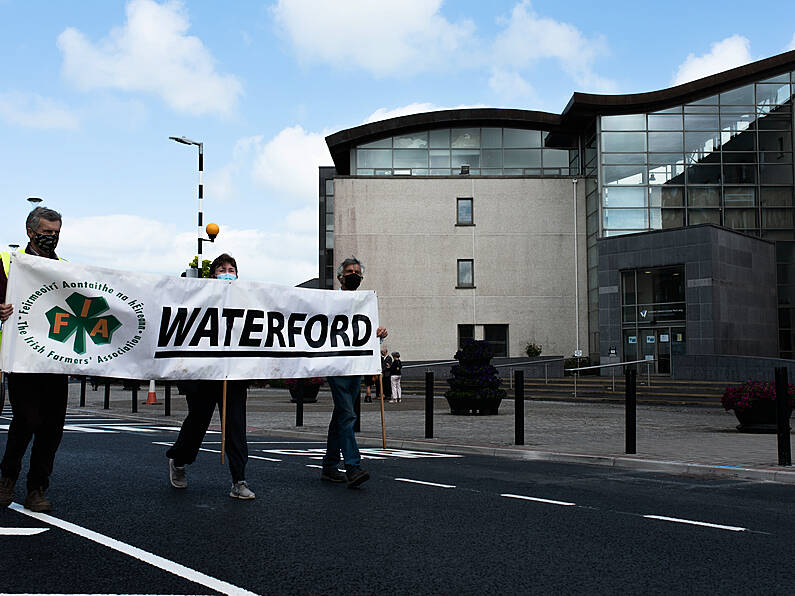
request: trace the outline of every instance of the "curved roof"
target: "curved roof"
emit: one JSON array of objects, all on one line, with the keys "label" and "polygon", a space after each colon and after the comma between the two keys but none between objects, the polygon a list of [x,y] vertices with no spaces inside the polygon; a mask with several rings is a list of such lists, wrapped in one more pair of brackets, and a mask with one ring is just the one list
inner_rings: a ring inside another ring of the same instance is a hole
[{"label": "curved roof", "polygon": [[795,69],[795,50],[670,88],[644,93],[617,95],[602,95],[574,92],[562,114],[515,109],[473,108],[428,112],[403,116],[366,124],[340,131],[325,138],[338,173],[348,175],[350,166],[350,148],[385,137],[409,133],[424,129],[463,126],[488,126],[532,129],[563,133],[564,138],[572,134],[577,134],[590,124],[596,115],[646,112],[659,110],[689,102]]}]

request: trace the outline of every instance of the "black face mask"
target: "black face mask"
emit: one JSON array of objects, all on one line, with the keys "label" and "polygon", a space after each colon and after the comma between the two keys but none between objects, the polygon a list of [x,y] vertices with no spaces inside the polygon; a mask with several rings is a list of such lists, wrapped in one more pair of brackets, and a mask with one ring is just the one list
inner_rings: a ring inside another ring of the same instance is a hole
[{"label": "black face mask", "polygon": [[356,290],[359,286],[362,280],[362,277],[355,273],[349,273],[343,277],[343,285],[346,290]]},{"label": "black face mask", "polygon": [[49,253],[52,253],[56,247],[58,243],[58,235],[35,234],[35,242],[36,246]]}]

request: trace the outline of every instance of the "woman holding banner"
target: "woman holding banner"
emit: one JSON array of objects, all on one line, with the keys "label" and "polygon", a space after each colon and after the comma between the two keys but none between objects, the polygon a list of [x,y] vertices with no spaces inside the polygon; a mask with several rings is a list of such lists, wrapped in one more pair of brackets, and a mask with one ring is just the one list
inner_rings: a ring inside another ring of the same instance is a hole
[{"label": "woman holding banner", "polygon": [[[186,470],[185,466],[194,462],[198,453],[216,407],[222,408],[223,388],[224,381],[188,381],[180,385],[186,395],[188,407],[188,414],[183,423],[176,442],[166,453],[169,460],[169,477],[172,487],[180,489],[187,488]],[[229,460],[229,466],[233,482],[229,496],[234,498],[247,500],[254,499],[255,495],[249,488],[245,479],[245,470],[248,454],[246,438],[246,403],[247,381],[228,381],[226,393],[226,443],[225,450]],[[211,277],[224,280],[237,280],[237,266],[234,258],[224,252],[211,263],[210,269]]]}]

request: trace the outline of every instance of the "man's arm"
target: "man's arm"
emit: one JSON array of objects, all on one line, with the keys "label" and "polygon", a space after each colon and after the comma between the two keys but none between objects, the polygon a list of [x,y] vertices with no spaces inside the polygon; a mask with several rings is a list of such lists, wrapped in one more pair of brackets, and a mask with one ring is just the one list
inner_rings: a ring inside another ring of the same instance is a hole
[{"label": "man's arm", "polygon": [[0,322],[4,322],[10,317],[13,312],[13,305],[9,304],[0,304]]}]

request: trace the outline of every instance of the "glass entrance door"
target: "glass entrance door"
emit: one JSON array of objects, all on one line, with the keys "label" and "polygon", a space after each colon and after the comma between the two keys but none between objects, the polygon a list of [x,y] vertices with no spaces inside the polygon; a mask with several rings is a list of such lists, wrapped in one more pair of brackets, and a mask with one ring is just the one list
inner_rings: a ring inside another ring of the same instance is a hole
[{"label": "glass entrance door", "polygon": [[671,328],[667,327],[658,327],[656,328],[639,328],[637,340],[639,351],[639,359],[656,360],[651,369],[652,374],[665,375],[671,375],[671,348],[672,340]]},{"label": "glass entrance door", "polygon": [[657,374],[664,375],[671,375],[671,337],[670,328],[666,328],[664,329],[658,329],[656,341],[657,349],[657,362],[656,364]]}]

